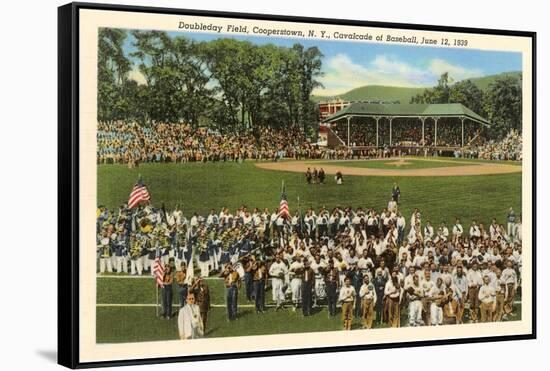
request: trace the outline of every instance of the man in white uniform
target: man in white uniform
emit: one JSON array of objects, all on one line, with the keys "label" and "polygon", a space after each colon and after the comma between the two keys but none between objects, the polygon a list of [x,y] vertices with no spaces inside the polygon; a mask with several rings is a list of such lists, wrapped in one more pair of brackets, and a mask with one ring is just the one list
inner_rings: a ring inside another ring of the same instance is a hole
[{"label": "man in white uniform", "polygon": [[272,289],[273,301],[276,302],[276,310],[281,309],[283,305],[285,299],[285,295],[283,290],[284,286],[284,276],[288,273],[288,269],[284,262],[281,260],[281,256],[277,255],[276,260],[270,267],[269,274],[272,278]]},{"label": "man in white uniform", "polygon": [[203,322],[200,314],[200,310],[199,306],[195,302],[195,297],[193,293],[189,293],[187,297],[187,304],[179,310],[178,319],[178,327],[179,335],[181,340],[194,339],[204,336]]}]

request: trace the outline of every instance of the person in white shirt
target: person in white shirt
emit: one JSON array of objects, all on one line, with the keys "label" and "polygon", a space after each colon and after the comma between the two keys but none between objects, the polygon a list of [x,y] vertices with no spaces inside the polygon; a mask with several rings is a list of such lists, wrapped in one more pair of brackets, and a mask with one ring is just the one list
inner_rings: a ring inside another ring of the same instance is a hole
[{"label": "person in white shirt", "polygon": [[467,272],[468,286],[468,296],[470,308],[470,320],[474,323],[476,323],[478,318],[479,300],[479,290],[483,282],[481,272],[479,271],[477,262],[474,261],[471,269]]},{"label": "person in white shirt", "polygon": [[388,211],[393,212],[397,210],[397,202],[394,200],[390,200],[388,203]]},{"label": "person in white shirt", "polygon": [[496,301],[496,292],[494,286],[490,284],[490,278],[486,274],[483,278],[483,284],[479,290],[478,297],[480,301],[480,312],[481,322],[489,322],[493,320],[493,314],[495,309]]},{"label": "person in white shirt", "polygon": [[195,297],[193,293],[188,293],[187,298],[186,305],[182,307],[179,311],[177,325],[178,323],[178,331],[181,340],[194,339],[201,337],[204,335],[203,321],[202,320],[199,306],[195,302]]},{"label": "person in white shirt", "polygon": [[315,277],[314,291],[315,295],[314,296],[314,302],[313,306],[314,308],[318,306],[318,301],[322,300],[326,298],[326,286],[324,278],[324,272],[327,267],[327,263],[321,259],[319,252],[315,256],[313,261],[310,266],[314,273]]},{"label": "person in white shirt", "polygon": [[469,234],[470,234],[470,238],[479,238],[481,237],[481,233],[480,229],[475,220],[471,223]]},{"label": "person in white shirt", "polygon": [[392,271],[391,277],[385,285],[384,294],[387,299],[388,307],[388,323],[390,327],[400,327],[400,309],[401,287],[396,271]]},{"label": "person in white shirt", "polygon": [[384,260],[381,260],[378,268],[376,268],[375,275],[377,276],[379,271],[380,271],[383,278],[387,280],[390,276],[390,272],[388,268],[386,267],[385,262]]},{"label": "person in white shirt", "polygon": [[298,307],[301,300],[302,276],[304,268],[304,264],[302,262],[301,258],[297,256],[293,256],[293,261],[290,265],[289,269],[290,277],[290,284],[292,296],[292,301],[294,306],[293,308],[294,312]]},{"label": "person in white shirt", "polygon": [[414,274],[414,268],[411,268],[413,271],[407,278],[412,277],[412,282],[405,286],[405,291],[407,292],[409,303],[409,325],[413,327],[416,326],[422,326],[424,323],[422,319],[423,302],[422,301],[424,294],[418,275]]},{"label": "person in white shirt", "polygon": [[373,322],[375,318],[375,313],[374,306],[377,300],[377,296],[376,291],[368,276],[365,276],[359,294],[361,300],[362,310],[362,323],[364,329],[371,329]]},{"label": "person in white shirt", "polygon": [[500,226],[497,224],[496,219],[493,218],[492,222],[489,228],[490,239],[493,241],[496,241],[499,236],[501,236],[500,231]]},{"label": "person in white shirt", "polygon": [[433,226],[432,226],[430,221],[428,220],[424,228],[424,240],[432,240],[434,236],[434,231]]},{"label": "person in white shirt", "polygon": [[504,305],[506,297],[507,292],[507,288],[506,284],[502,278],[502,271],[497,268],[495,272],[496,276],[495,280],[493,284],[495,291],[496,296],[495,299],[495,310],[493,314],[493,321],[499,322],[506,318],[504,312]]},{"label": "person in white shirt", "polygon": [[404,235],[406,224],[406,220],[405,218],[400,211],[397,212],[396,225],[398,233],[398,245],[402,244],[404,240]]},{"label": "person in white shirt", "polygon": [[217,225],[219,221],[219,219],[217,215],[216,214],[214,209],[211,209],[211,211],[206,220],[206,225],[210,227],[210,226]]},{"label": "person in white shirt", "polygon": [[374,264],[372,260],[368,255],[368,251],[369,250],[365,249],[360,259],[358,260],[357,265],[358,269],[360,269],[363,275],[367,276],[371,279],[372,279],[372,275],[371,270],[374,266]]},{"label": "person in white shirt", "polygon": [[427,294],[431,301],[430,308],[430,323],[432,326],[443,325],[443,307],[445,299],[445,287],[441,278],[442,277],[438,277],[435,284]]},{"label": "person in white shirt", "polygon": [[272,289],[273,301],[276,302],[276,310],[283,308],[283,304],[285,299],[285,295],[283,289],[285,276],[288,272],[288,268],[282,260],[280,255],[277,253],[275,262],[270,266],[269,273],[272,279]]},{"label": "person in white shirt", "polygon": [[344,285],[341,287],[338,300],[342,305],[342,317],[344,328],[344,330],[351,330],[353,318],[353,312],[355,300],[356,296],[357,296],[355,288],[351,285],[351,281],[350,277],[346,277],[344,281]]},{"label": "person in white shirt", "polygon": [[516,271],[513,267],[513,262],[510,260],[506,260],[506,268],[502,272],[502,279],[507,287],[507,293],[504,306],[504,311],[506,315],[513,315],[514,303],[516,292],[518,280]]},{"label": "person in white shirt", "polygon": [[462,236],[463,232],[463,228],[461,224],[460,225],[460,220],[457,218],[453,227],[452,232],[452,239],[455,244]]},{"label": "person in white shirt", "polygon": [[411,223],[410,221],[411,226],[415,226],[418,222],[419,226],[421,222],[421,215],[417,208],[415,208],[411,216]]},{"label": "person in white shirt", "polygon": [[515,235],[510,236],[511,240],[515,242],[520,242],[521,244],[522,238],[522,225],[521,218],[518,218],[518,221],[515,226]]},{"label": "person in white shirt", "polygon": [[423,253],[423,249],[421,248],[420,248],[414,258],[412,262],[413,265],[417,267],[422,267],[422,265],[426,262],[426,258]]},{"label": "person in white shirt", "polygon": [[449,231],[445,223],[443,221],[438,229],[438,234],[436,240],[433,242],[437,243],[440,241],[447,242],[449,234]]}]

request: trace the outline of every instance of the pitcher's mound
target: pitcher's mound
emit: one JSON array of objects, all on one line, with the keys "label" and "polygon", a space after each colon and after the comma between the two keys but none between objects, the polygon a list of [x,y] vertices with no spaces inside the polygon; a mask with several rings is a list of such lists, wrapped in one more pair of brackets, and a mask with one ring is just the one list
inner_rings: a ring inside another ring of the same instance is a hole
[{"label": "pitcher's mound", "polygon": [[404,159],[399,159],[399,160],[391,162],[384,163],[387,165],[395,166],[398,167],[412,165],[412,162],[407,161]]}]

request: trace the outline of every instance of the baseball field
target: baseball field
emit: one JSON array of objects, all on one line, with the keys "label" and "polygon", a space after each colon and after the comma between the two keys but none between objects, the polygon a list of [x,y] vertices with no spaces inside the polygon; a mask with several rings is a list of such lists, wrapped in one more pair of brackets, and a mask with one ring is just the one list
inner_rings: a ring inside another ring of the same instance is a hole
[{"label": "baseball field", "polygon": [[[267,207],[272,210],[278,207],[281,193],[281,181],[285,182],[287,198],[291,213],[311,207],[317,210],[322,206],[332,208],[336,206],[371,207],[380,210],[387,206],[393,183],[397,182],[401,190],[400,209],[408,220],[414,208],[419,208],[423,220],[430,220],[435,226],[442,222],[452,225],[458,216],[466,229],[473,219],[488,225],[493,217],[500,223],[504,223],[509,207],[521,211],[521,164],[512,162],[501,163],[472,160],[400,158],[400,159],[337,161],[322,160],[266,162],[247,161],[240,163],[229,163],[143,164],[133,170],[124,165],[98,165],[98,204],[115,210],[126,201],[133,186],[140,175],[150,191],[152,205],[160,207],[163,202],[169,208],[179,205],[188,218],[195,212],[205,215],[212,209],[219,211],[222,206],[234,209],[244,204],[250,209]],[[97,342],[103,343],[178,339],[176,321],[155,318],[155,281],[149,276],[135,277],[118,274],[97,277]],[[336,330],[341,329],[340,317],[329,318],[325,307],[317,308],[313,316],[304,318],[299,311],[288,309],[277,312],[272,308],[260,316],[254,313],[253,303],[245,300],[243,290],[239,291],[239,319],[234,322],[227,322],[223,282],[213,276],[207,282],[211,290],[212,309],[209,315],[206,336],[213,337]],[[306,184],[304,173],[307,167],[323,167],[328,175],[324,184]],[[345,177],[342,185],[336,185],[333,174],[340,170]],[[266,293],[267,304],[271,304],[271,291]],[[517,310],[518,315],[509,319],[519,319],[521,310]],[[404,310],[402,323],[406,323],[406,314]],[[354,326],[360,327],[359,319]]]}]

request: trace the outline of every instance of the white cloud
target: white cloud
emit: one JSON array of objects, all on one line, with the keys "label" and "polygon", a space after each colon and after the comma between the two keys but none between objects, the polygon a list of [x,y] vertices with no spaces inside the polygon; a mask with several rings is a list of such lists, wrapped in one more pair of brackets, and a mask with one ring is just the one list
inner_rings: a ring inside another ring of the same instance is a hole
[{"label": "white cloud", "polygon": [[435,85],[441,74],[447,72],[456,81],[471,77],[477,77],[483,74],[480,69],[467,69],[450,63],[441,59],[434,59],[428,62],[428,68],[417,67],[387,55],[378,55],[370,63],[363,65],[353,62],[346,54],[338,54],[328,60],[324,69],[325,75],[318,80],[324,85],[325,89],[316,89],[313,93],[317,95],[336,95],[344,93],[354,88],[366,85],[378,85],[408,87],[427,87]]},{"label": "white cloud", "polygon": [[135,80],[138,84],[142,85],[146,85],[146,80],[144,75],[140,72],[138,68],[135,68],[130,71],[128,76],[129,78],[130,79]]},{"label": "white cloud", "polygon": [[456,81],[462,80],[475,77],[479,77],[483,75],[482,69],[467,69],[459,66],[453,65],[444,60],[440,59],[435,59],[430,62],[429,70],[435,75],[439,76],[444,73],[448,71],[450,77]]}]

